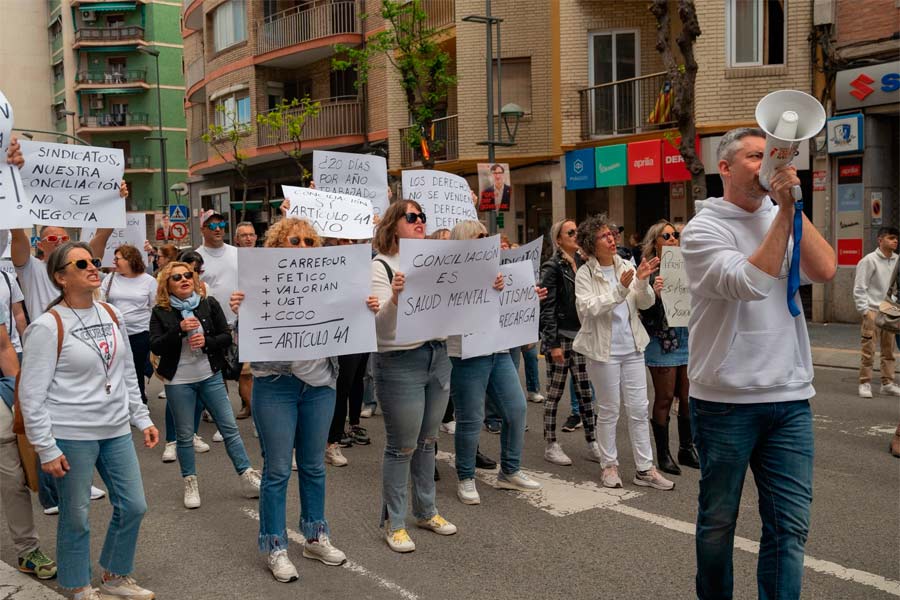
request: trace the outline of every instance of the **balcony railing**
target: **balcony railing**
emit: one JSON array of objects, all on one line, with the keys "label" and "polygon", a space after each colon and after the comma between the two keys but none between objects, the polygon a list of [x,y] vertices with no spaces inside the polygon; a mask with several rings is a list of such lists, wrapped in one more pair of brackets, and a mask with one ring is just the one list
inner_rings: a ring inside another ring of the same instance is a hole
[{"label": "balcony railing", "polygon": [[424,24],[427,29],[438,31],[455,24],[455,16],[456,0],[427,0],[421,4],[427,15]]},{"label": "balcony railing", "polygon": [[199,137],[190,139],[188,148],[189,156],[189,164],[192,165],[204,162],[208,159],[208,145],[204,142],[202,138]]},{"label": "balcony railing", "polygon": [[131,155],[126,158],[126,169],[148,169],[152,168],[150,162],[150,155]]},{"label": "balcony railing", "polygon": [[[320,100],[321,106],[318,116],[309,118],[305,124],[302,136],[303,141],[364,134],[361,111],[361,103],[355,98],[335,98]],[[286,127],[276,129],[263,125],[258,125],[258,146],[265,146],[282,143],[289,143],[291,140]],[[291,109],[297,112],[301,109]]]},{"label": "balcony railing", "polygon": [[121,26],[117,27],[83,27],[75,32],[75,42],[116,42],[144,40],[144,31],[143,27],[137,26]]},{"label": "balcony railing", "polygon": [[360,34],[362,30],[359,18],[359,11],[356,0],[320,0],[316,2],[300,5],[270,16],[258,25],[257,54],[262,54],[283,48],[326,37],[343,34]]},{"label": "balcony railing", "polygon": [[80,121],[81,127],[91,128],[108,127],[122,127],[145,126],[149,125],[149,115],[146,113],[105,113],[88,116],[81,116]]},{"label": "balcony railing", "polygon": [[581,118],[581,133],[583,140],[597,137],[639,133],[668,127],[674,122],[671,109],[673,94],[667,80],[668,75],[665,71],[653,74],[597,85],[579,91]]},{"label": "balcony railing", "polygon": [[84,71],[78,71],[76,83],[81,85],[88,84],[104,84],[102,85],[116,84],[146,83],[146,69],[140,69],[138,70]]},{"label": "balcony railing", "polygon": [[193,61],[187,66],[185,76],[185,84],[188,90],[205,77],[205,62],[203,56]]},{"label": "balcony railing", "polygon": [[[453,160],[458,159],[458,133],[457,129],[458,119],[457,114],[433,120],[433,135],[428,135],[429,147],[432,158],[437,162]],[[406,141],[412,126],[400,129],[401,139],[401,165],[406,168],[422,161],[421,147],[412,148]]]}]

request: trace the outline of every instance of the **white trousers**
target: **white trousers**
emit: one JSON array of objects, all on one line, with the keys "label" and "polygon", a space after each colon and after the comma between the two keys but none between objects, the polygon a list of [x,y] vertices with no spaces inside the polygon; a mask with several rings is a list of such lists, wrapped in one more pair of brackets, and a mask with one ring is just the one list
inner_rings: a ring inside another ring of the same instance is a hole
[{"label": "white trousers", "polygon": [[597,423],[596,432],[601,454],[601,465],[604,469],[609,466],[618,466],[616,442],[616,428],[619,416],[620,396],[624,395],[624,402],[635,465],[638,471],[645,471],[653,466],[653,460],[648,415],[647,379],[643,353],[636,352],[625,356],[611,356],[609,362],[600,362],[587,358],[587,372],[595,389],[597,406]]}]

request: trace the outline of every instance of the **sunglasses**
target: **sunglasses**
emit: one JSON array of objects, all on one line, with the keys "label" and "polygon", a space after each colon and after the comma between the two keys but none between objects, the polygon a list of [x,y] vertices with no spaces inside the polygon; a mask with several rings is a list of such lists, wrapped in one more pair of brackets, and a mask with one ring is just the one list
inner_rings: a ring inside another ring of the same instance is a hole
[{"label": "sunglasses", "polygon": [[302,241],[304,246],[309,247],[313,247],[315,244],[315,239],[308,237],[303,238],[294,236],[288,238],[288,242],[293,246],[300,246]]},{"label": "sunglasses", "polygon": [[218,221],[220,222],[215,222],[206,224],[207,227],[212,231],[219,229],[223,230],[227,228],[227,223],[223,221]]},{"label": "sunglasses", "polygon": [[409,212],[405,214],[405,219],[407,223],[412,224],[416,223],[417,219],[421,221],[422,225],[426,223],[426,214],[422,213]]},{"label": "sunglasses", "polygon": [[68,267],[69,265],[74,264],[78,270],[86,270],[89,264],[93,265],[93,266],[98,269],[102,266],[102,262],[99,258],[94,258],[89,261],[86,259],[81,259],[69,262],[65,264],[60,267],[59,271],[61,271]]},{"label": "sunglasses", "polygon": [[64,243],[69,241],[70,237],[67,235],[58,236],[56,235],[48,235],[40,240],[40,241],[55,243]]},{"label": "sunglasses", "polygon": [[575,237],[577,230],[575,229],[571,229],[566,232],[566,235],[569,237]]},{"label": "sunglasses", "polygon": [[680,233],[676,231],[677,232],[669,233],[665,233],[661,234],[662,239],[666,241],[673,238],[676,240],[680,240]]},{"label": "sunglasses", "polygon": [[195,273],[188,271],[184,273],[176,273],[170,276],[169,279],[175,282],[180,282],[183,278],[187,280],[192,280]]}]

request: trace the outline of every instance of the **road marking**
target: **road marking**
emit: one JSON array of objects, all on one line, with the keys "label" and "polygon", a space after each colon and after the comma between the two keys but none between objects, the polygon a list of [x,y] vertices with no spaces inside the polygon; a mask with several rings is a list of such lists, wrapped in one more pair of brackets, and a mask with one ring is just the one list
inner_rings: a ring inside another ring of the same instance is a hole
[{"label": "road marking", "polygon": [[[395,593],[401,598],[405,600],[419,600],[419,597],[414,593],[393,582],[369,570],[365,567],[348,559],[341,567],[357,574],[369,578],[382,588]],[[302,546],[305,542],[304,536],[290,529],[287,529],[287,533],[290,540]],[[259,513],[252,508],[244,507],[242,510],[246,515],[255,520],[259,521]]]},{"label": "road marking", "polygon": [[[526,493],[512,492],[532,505],[556,517],[563,517],[593,508],[609,510],[671,530],[692,536],[696,535],[695,524],[625,505],[620,502],[640,497],[643,493],[622,489],[615,490],[603,488],[592,482],[578,483],[560,479],[553,474],[522,469],[525,473],[544,484],[544,489],[538,492]],[[872,587],[900,598],[900,582],[879,575],[856,569],[848,568],[833,562],[805,555],[804,566],[810,570],[846,581]],[[733,547],[751,554],[759,555],[759,542],[735,535]],[[477,478],[492,485],[496,482],[496,472],[477,470]],[[453,464],[454,455],[449,452],[438,451],[437,458]]]},{"label": "road marking", "polygon": [[11,600],[65,600],[65,597],[28,575],[22,573],[13,567],[0,560],[0,598]]}]

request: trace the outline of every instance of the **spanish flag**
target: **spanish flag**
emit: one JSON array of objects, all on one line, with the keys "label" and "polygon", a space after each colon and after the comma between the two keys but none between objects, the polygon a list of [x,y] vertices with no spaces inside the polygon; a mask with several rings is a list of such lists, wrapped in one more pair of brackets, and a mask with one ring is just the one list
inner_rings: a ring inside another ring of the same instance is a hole
[{"label": "spanish flag", "polygon": [[670,81],[665,81],[660,91],[654,107],[648,118],[648,122],[654,124],[659,124],[669,121],[671,117],[671,113],[673,97],[672,85]]}]

